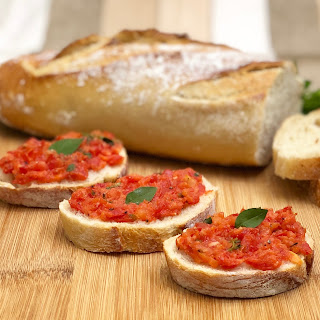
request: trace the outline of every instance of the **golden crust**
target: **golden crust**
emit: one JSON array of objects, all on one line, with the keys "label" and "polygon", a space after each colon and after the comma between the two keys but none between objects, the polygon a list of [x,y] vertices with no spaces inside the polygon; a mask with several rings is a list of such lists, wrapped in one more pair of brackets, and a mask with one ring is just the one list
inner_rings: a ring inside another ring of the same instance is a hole
[{"label": "golden crust", "polygon": [[128,159],[125,149],[123,148],[120,153],[124,158],[123,164],[113,167],[107,166],[97,172],[90,171],[87,180],[78,182],[66,182],[54,183],[38,184],[34,183],[28,186],[14,185],[10,182],[10,176],[1,172],[0,177],[2,181],[0,181],[0,200],[4,201],[11,204],[20,205],[30,207],[59,208],[59,203],[65,199],[69,199],[72,193],[79,188],[92,185],[98,183],[109,181],[114,181],[118,178],[126,174]]},{"label": "golden crust", "polygon": [[185,209],[177,216],[167,218],[163,220],[150,223],[141,222],[133,223],[117,223],[105,222],[95,219],[90,219],[83,215],[72,210],[67,200],[61,202],[59,206],[61,219],[65,235],[71,241],[77,246],[88,251],[97,252],[121,252],[126,251],[144,253],[162,251],[163,241],[174,235],[179,234],[186,226],[190,226],[199,221],[203,221],[210,213],[214,212],[215,206],[215,201],[217,189],[212,187],[209,182],[205,181],[206,189],[211,191],[202,196],[199,203]]},{"label": "golden crust", "polygon": [[[271,155],[269,146],[260,142],[266,140],[271,141],[275,128],[265,127],[269,100],[275,95],[278,100],[276,108],[281,104],[281,109],[274,116],[274,127],[287,115],[299,111],[301,88],[297,81],[293,64],[289,62],[254,62],[255,57],[225,46],[193,41],[182,35],[164,34],[155,30],[137,31],[126,30],[111,38],[93,36],[74,42],[55,56],[31,55],[7,62],[0,67],[0,118],[5,124],[37,135],[52,136],[71,130],[88,132],[94,129],[103,129],[111,131],[123,141],[127,148],[136,151],[177,158],[210,163],[256,165],[265,165],[269,160]],[[291,102],[274,94],[281,86],[281,92],[289,90]],[[261,151],[263,156],[257,156]]]},{"label": "golden crust", "polygon": [[[283,264],[280,268],[270,271],[263,271],[247,267],[240,267],[235,270],[230,271],[226,271],[205,266],[194,263],[188,256],[177,249],[176,244],[177,236],[169,239],[164,242],[164,250],[171,275],[175,282],[187,289],[196,292],[217,297],[240,298],[254,298],[270,296],[290,290],[302,284],[307,278],[311,270],[313,259],[313,254],[309,256],[305,257],[300,256],[303,262],[301,265],[290,263]],[[313,248],[313,240],[309,238],[309,245]]]}]

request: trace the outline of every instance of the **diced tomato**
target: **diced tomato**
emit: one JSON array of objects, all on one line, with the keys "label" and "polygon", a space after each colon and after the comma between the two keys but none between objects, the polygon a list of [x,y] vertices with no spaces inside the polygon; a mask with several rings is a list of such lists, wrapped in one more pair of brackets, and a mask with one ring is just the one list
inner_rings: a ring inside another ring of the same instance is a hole
[{"label": "diced tomato", "polygon": [[244,263],[249,265],[254,268],[262,270],[272,270],[276,269],[285,261],[299,261],[298,257],[294,260],[292,253],[304,255],[312,254],[312,250],[305,240],[305,230],[295,218],[296,214],[292,212],[291,207],[287,207],[277,211],[269,210],[263,222],[257,228],[247,228],[245,227],[235,228],[235,220],[239,214],[235,214],[225,217],[223,213],[217,213],[213,215],[211,224],[202,223],[198,223],[192,228],[186,230],[176,241],[178,248],[190,256],[195,262],[225,269],[232,269]]},{"label": "diced tomato", "polygon": [[[155,174],[145,177],[138,175],[130,175],[120,178],[114,183],[97,184],[91,187],[79,189],[73,193],[69,203],[72,208],[92,218],[98,218],[104,221],[127,222],[133,222],[137,220],[150,222],[170,216],[178,215],[185,207],[198,203],[200,198],[205,192],[205,188],[202,182],[202,177],[189,167],[188,169],[174,171],[166,170],[161,174]],[[151,201],[145,200],[139,204],[131,203],[126,204],[126,198],[127,194],[138,188],[144,186],[157,187],[155,195]],[[95,206],[98,200],[99,206]]]},{"label": "diced tomato", "polygon": [[[95,130],[89,136],[84,136],[80,133],[76,132],[70,132],[56,137],[53,141],[39,140],[35,138],[31,138],[17,149],[13,151],[9,151],[0,161],[0,167],[4,173],[13,175],[13,183],[22,185],[29,184],[33,182],[42,183],[59,182],[65,180],[72,181],[87,180],[89,170],[98,171],[108,165],[113,166],[119,165],[123,162],[123,158],[119,153],[123,147],[119,141],[115,140],[113,135],[108,132]],[[69,155],[59,154],[54,150],[49,150],[50,145],[58,140],[67,139],[73,139],[76,138],[84,138],[78,149],[73,153]],[[103,137],[113,141],[113,144],[103,141]]]}]

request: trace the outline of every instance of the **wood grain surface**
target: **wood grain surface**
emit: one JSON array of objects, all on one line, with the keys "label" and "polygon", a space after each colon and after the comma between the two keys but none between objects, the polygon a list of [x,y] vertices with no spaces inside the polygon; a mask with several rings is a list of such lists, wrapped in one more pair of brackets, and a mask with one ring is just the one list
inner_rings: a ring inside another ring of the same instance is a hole
[{"label": "wood grain surface", "polygon": [[[191,166],[203,174],[220,189],[217,204],[218,210],[228,213],[238,212],[242,208],[260,206],[278,209],[291,204],[303,225],[309,229],[315,240],[315,257],[314,266],[310,279],[297,289],[272,297],[248,300],[215,298],[190,292],[174,283],[170,276],[163,253],[143,254],[95,254],[77,248],[64,237],[58,211],[54,209],[37,209],[14,206],[0,202],[0,319],[180,319],[320,319],[319,301],[320,297],[319,284],[319,252],[320,209],[310,202],[304,189],[289,181],[284,181],[274,176],[272,164],[266,168],[231,168],[202,165],[158,158],[130,153],[130,173],[149,174],[168,168],[176,169]],[[27,136],[0,125],[0,155],[18,146]]]}]

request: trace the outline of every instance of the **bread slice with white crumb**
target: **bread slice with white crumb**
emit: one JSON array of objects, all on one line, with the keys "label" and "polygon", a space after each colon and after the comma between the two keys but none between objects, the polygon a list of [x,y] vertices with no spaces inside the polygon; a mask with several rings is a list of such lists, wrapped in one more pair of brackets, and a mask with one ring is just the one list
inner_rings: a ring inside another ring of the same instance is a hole
[{"label": "bread slice with white crumb", "polygon": [[[177,236],[168,239],[164,243],[164,251],[173,280],[183,287],[194,292],[217,297],[240,298],[255,298],[275,295],[292,289],[298,286],[304,282],[310,272],[313,260],[313,255],[307,256],[299,255],[302,261],[301,265],[290,262],[283,263],[278,269],[265,271],[255,269],[247,265],[242,265],[230,271],[216,268],[196,263],[186,254],[177,248],[176,242]],[[306,234],[306,240],[312,249],[313,247],[313,241],[311,237]]]},{"label": "bread slice with white crumb", "polygon": [[107,222],[96,219],[92,219],[83,214],[72,209],[67,199],[60,203],[60,216],[66,237],[78,247],[93,252],[121,252],[125,251],[143,253],[162,251],[163,245],[163,241],[171,237],[180,233],[182,229],[193,225],[194,223],[202,221],[211,213],[215,211],[215,203],[217,188],[214,187],[203,177],[203,183],[207,191],[200,197],[200,201],[197,204],[184,208],[180,214],[172,217],[167,217],[161,220],[157,220],[152,222],[136,221],[131,223],[123,222]]},{"label": "bread slice with white crumb", "polygon": [[296,180],[315,180],[320,179],[320,110],[316,110],[307,115],[297,114],[286,119],[276,134],[273,145],[273,158],[275,170],[275,174],[281,177]]},{"label": "bread slice with white crumb", "polygon": [[32,183],[28,185],[17,185],[12,183],[13,178],[12,174],[5,174],[0,168],[0,200],[4,201],[11,204],[22,205],[29,207],[58,208],[59,204],[62,200],[70,198],[71,194],[76,190],[82,187],[90,186],[91,185],[108,181],[114,181],[118,178],[126,174],[128,158],[125,148],[122,148],[119,154],[123,157],[123,161],[120,165],[112,166],[106,165],[103,169],[96,171],[90,170],[87,179],[83,181],[66,181],[47,183]]}]

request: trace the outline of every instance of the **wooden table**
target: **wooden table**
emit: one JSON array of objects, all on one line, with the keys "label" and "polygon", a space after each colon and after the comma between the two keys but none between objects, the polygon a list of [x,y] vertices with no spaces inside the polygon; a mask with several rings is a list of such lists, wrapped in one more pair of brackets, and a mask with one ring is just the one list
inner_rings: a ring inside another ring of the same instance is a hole
[{"label": "wooden table", "polygon": [[[0,302],[0,319],[185,319],[320,319],[319,261],[320,219],[320,209],[309,201],[307,193],[293,182],[282,180],[274,176],[272,164],[265,168],[229,168],[195,164],[140,155],[130,153],[130,173],[148,174],[168,168],[176,169],[191,166],[204,175],[220,189],[217,204],[218,210],[230,213],[238,212],[242,208],[261,206],[279,209],[290,204],[298,214],[298,218],[311,232],[315,240],[315,256],[314,267],[309,281],[297,289],[272,297],[248,300],[215,298],[193,293],[172,282],[163,253],[143,254],[94,254],[77,248],[64,237],[58,211],[53,209],[38,209],[13,206],[0,202]],[[0,125],[0,156],[19,145],[27,136]]]}]

